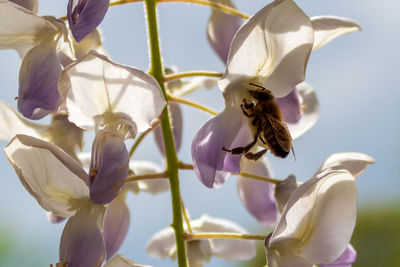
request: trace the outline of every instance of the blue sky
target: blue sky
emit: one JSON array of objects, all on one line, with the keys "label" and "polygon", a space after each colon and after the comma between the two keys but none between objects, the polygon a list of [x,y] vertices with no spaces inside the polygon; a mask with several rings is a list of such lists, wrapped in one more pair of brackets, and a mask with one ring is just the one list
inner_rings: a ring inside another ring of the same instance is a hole
[{"label": "blue sky", "polygon": [[[349,17],[357,21],[362,26],[362,31],[341,37],[319,50],[312,53],[307,70],[306,81],[314,87],[319,99],[321,112],[319,121],[314,128],[294,142],[297,160],[290,157],[284,160],[269,157],[276,178],[283,178],[294,172],[299,180],[305,180],[312,176],[324,159],[332,153],[350,151],[364,152],[375,158],[376,163],[368,168],[357,180],[361,208],[382,203],[397,201],[400,185],[400,167],[399,163],[400,141],[397,137],[400,129],[399,110],[400,91],[398,87],[400,54],[398,50],[400,46],[397,28],[400,24],[398,13],[400,2],[387,0],[381,1],[306,1],[295,1],[309,16],[330,15]],[[176,65],[181,71],[198,70],[224,71],[224,66],[211,49],[206,40],[206,24],[211,11],[206,7],[176,3],[160,4],[159,11],[162,52],[165,66]],[[24,189],[3,155],[0,155],[2,178],[0,209],[2,213],[2,224],[11,227],[21,245],[41,243],[47,253],[36,255],[48,263],[55,263],[58,255],[58,242],[64,225],[51,225],[47,222],[42,209]],[[143,7],[141,3],[110,8],[101,26],[104,36],[104,46],[116,62],[137,67],[146,70],[149,64]],[[170,260],[160,261],[149,258],[144,251],[145,245],[154,232],[168,225],[171,219],[170,196],[166,193],[155,197],[144,194],[133,195],[128,198],[132,217],[132,225],[121,252],[137,262],[159,266],[176,266]],[[237,195],[235,177],[231,177],[221,189],[215,190],[206,189],[191,172],[186,171],[181,174],[183,197],[193,219],[204,213],[233,220],[250,229],[258,226],[255,220],[246,213]],[[0,98],[16,107],[14,98],[17,94],[20,59],[14,51],[0,51]],[[189,107],[184,107],[184,138],[179,157],[186,162],[190,162],[190,148],[192,137],[201,125],[209,116]],[[218,110],[223,109],[223,99],[218,88],[196,92],[188,97]],[[162,159],[153,143],[153,137],[149,134],[135,155],[135,159],[147,159],[162,165]],[[64,16],[66,12],[67,1],[40,0],[39,14],[46,15]],[[270,2],[257,0],[248,1],[236,0],[239,10],[252,14]],[[219,266],[226,261],[212,260],[210,266]],[[93,135],[86,137],[86,147],[90,147]]]}]

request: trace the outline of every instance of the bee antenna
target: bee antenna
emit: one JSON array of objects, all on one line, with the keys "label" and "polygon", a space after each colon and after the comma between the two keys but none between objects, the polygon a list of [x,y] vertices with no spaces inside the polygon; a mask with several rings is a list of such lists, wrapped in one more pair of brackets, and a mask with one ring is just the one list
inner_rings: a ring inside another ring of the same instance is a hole
[{"label": "bee antenna", "polygon": [[248,84],[259,88],[260,88],[264,90],[266,90],[266,88],[262,86],[252,83],[250,83]]},{"label": "bee antenna", "polygon": [[291,150],[293,154],[294,158],[295,162],[296,161],[296,157],[295,152],[293,146],[292,146]]}]

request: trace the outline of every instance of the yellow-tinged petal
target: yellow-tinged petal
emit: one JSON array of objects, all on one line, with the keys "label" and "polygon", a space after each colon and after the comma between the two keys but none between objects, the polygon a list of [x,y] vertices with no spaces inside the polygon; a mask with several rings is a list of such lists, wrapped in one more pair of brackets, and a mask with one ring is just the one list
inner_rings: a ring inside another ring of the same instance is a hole
[{"label": "yellow-tinged petal", "polygon": [[361,28],[355,21],[348,18],[339,17],[331,16],[317,16],[311,18],[312,25],[314,30],[314,41],[313,50],[319,49],[331,41],[342,35],[353,32],[361,30]]},{"label": "yellow-tinged petal", "polygon": [[365,154],[357,152],[345,152],[343,153],[336,153],[328,157],[323,163],[320,167],[317,173],[327,169],[338,170],[346,170],[352,174],[355,177],[359,176],[365,169],[369,164],[374,164],[374,159],[371,157]]}]

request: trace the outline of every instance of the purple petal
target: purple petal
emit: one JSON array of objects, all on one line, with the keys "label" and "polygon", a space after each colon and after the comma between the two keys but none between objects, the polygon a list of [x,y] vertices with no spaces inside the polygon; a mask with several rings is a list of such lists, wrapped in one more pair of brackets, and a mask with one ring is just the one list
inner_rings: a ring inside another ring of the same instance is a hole
[{"label": "purple petal", "polygon": [[[243,23],[243,19],[236,16],[227,14],[216,10],[213,10],[212,14],[209,20],[207,30],[207,35],[209,42],[216,53],[222,60],[225,64],[227,62],[228,54],[231,42],[235,34],[240,27]],[[235,7],[231,3],[229,6]]]},{"label": "purple petal", "polygon": [[105,258],[105,246],[103,237],[97,225],[97,216],[86,211],[80,211],[68,220],[61,237],[59,253],[60,261],[67,264],[68,267],[85,267],[89,266],[94,267],[101,267]]},{"label": "purple petal", "polygon": [[[292,122],[287,121],[287,125],[290,131],[292,138],[295,139],[303,134],[307,131],[313,126],[314,126],[318,119],[319,115],[319,106],[315,91],[306,83],[304,82],[297,85],[295,90],[298,92],[298,98],[300,106],[301,111],[300,112],[300,116],[298,121]],[[297,109],[293,105],[293,114],[295,114]]]},{"label": "purple petal", "polygon": [[79,42],[87,35],[93,31],[102,21],[108,9],[109,4],[110,0],[69,0],[67,10],[67,16],[71,31],[76,41]]},{"label": "purple petal", "polygon": [[61,64],[56,53],[55,48],[46,43],[41,43],[30,50],[25,56],[20,69],[19,80],[18,107],[19,112],[29,119],[40,119],[56,109],[59,105],[60,101],[60,96],[57,87],[58,78],[61,71]]},{"label": "purple petal", "polygon": [[108,260],[117,252],[121,245],[124,240],[128,230],[130,222],[130,216],[128,207],[125,202],[125,195],[118,197],[108,205],[106,211],[104,219],[103,228],[103,234],[106,247],[106,259]]},{"label": "purple petal", "polygon": [[59,216],[56,215],[52,212],[46,212],[46,216],[49,221],[54,224],[59,223],[65,220],[66,218]]},{"label": "purple petal", "polygon": [[357,254],[354,248],[349,244],[347,248],[341,256],[332,263],[330,264],[317,264],[321,267],[349,267],[356,261],[357,255]]},{"label": "purple petal", "polygon": [[[238,183],[238,187],[239,195],[246,208],[259,222],[267,227],[270,227],[274,225],[278,217],[279,213],[274,196],[274,185],[270,183],[249,178],[243,178],[239,176],[237,183]],[[244,172],[267,177],[270,177],[270,173],[268,169],[268,165],[266,159],[256,162],[244,158],[243,161],[242,172]]]},{"label": "purple petal", "polygon": [[224,183],[230,172],[235,173],[240,173],[240,165],[241,155],[233,155],[223,150],[223,148],[229,149],[245,145],[249,143],[251,138],[250,128],[248,126],[247,121],[240,108],[225,108],[224,111],[209,119],[199,130],[195,136],[191,146],[193,164],[196,174],[199,179],[206,187],[213,188],[218,188]]},{"label": "purple petal", "polygon": [[10,0],[10,1],[15,3],[33,12],[33,13],[37,13],[38,9],[38,0]]},{"label": "purple petal", "polygon": [[[179,151],[180,145],[181,147],[182,134],[182,112],[180,107],[179,104],[175,103],[169,103],[168,105],[169,107],[172,124],[174,140],[175,147],[176,151]],[[165,148],[162,134],[161,125],[157,125],[154,130],[153,129],[155,139],[157,146],[161,153],[165,156]]]},{"label": "purple petal", "polygon": [[121,187],[123,186],[129,171],[129,157],[128,152],[124,143],[124,139],[118,134],[106,129],[98,132],[92,146],[92,152],[89,181],[90,195],[92,201],[98,204],[105,204],[111,202],[117,195]]},{"label": "purple petal", "polygon": [[298,92],[296,88],[289,93],[289,94],[284,97],[280,98],[276,98],[275,100],[278,104],[281,110],[283,118],[283,122],[284,121],[288,123],[295,123],[299,121],[301,117],[301,110],[300,97]]}]

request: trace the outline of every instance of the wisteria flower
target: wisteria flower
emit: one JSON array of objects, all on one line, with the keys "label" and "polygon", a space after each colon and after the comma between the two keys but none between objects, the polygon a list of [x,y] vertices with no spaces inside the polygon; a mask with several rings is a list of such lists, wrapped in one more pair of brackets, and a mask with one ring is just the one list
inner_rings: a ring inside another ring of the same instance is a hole
[{"label": "wisteria flower", "polygon": [[123,185],[129,171],[129,155],[123,140],[127,138],[134,138],[137,132],[149,129],[161,113],[166,103],[161,90],[156,80],[149,75],[140,70],[114,63],[106,57],[95,52],[91,51],[88,55],[70,65],[61,72],[58,87],[63,101],[62,106],[68,113],[68,119],[79,127],[85,130],[96,129],[96,136],[93,142],[90,170],[90,183],[91,199],[97,203],[102,204],[108,203],[116,196]]},{"label": "wisteria flower", "polygon": [[74,49],[69,37],[68,31],[63,21],[50,16],[40,17],[15,4],[6,1],[0,3],[0,13],[3,14],[0,19],[0,48],[11,48],[17,50],[23,60],[21,65],[19,77],[18,106],[19,112],[24,116],[30,119],[40,119],[49,114],[57,111],[60,103],[60,96],[57,88],[57,84],[60,72],[67,65],[75,60],[75,54],[82,57],[82,52],[86,54],[91,49],[100,49],[101,43],[101,39],[97,38],[98,42],[90,40],[95,39],[96,31],[85,41],[85,45],[74,45]]},{"label": "wisteria flower", "polygon": [[[314,35],[310,19],[290,0],[272,2],[244,23],[233,38],[229,52],[225,73],[219,83],[225,99],[225,109],[215,117],[206,122],[197,133],[192,144],[192,154],[194,169],[201,182],[208,187],[213,188],[219,187],[225,180],[230,172],[239,173],[241,155],[233,155],[226,150],[243,147],[243,152],[247,152],[253,145],[266,143],[258,140],[258,132],[260,127],[253,125],[245,113],[250,117],[254,115],[246,111],[246,106],[250,109],[254,106],[255,96],[262,88],[267,88],[272,97],[283,97],[289,94],[304,78],[305,69],[312,47]],[[289,144],[291,149],[291,139],[288,135]]]},{"label": "wisteria flower", "polygon": [[326,160],[316,174],[309,180],[297,188],[291,195],[284,209],[281,217],[275,229],[266,241],[268,266],[275,267],[310,267],[316,264],[329,264],[327,266],[337,260],[341,261],[341,256],[348,246],[356,222],[357,196],[355,178],[370,164],[374,162],[372,158],[364,154],[358,153],[343,153],[333,155]]},{"label": "wisteria flower", "polygon": [[[201,240],[195,240],[187,242],[188,257],[189,265],[198,267],[203,266],[203,262],[208,262],[211,258],[213,256],[224,258],[230,260],[247,260],[253,258],[256,254],[254,241],[250,240],[211,239],[203,239]],[[170,227],[169,227],[154,234],[150,242],[147,247],[147,252],[153,257],[162,258],[171,257],[172,259],[176,258],[176,248],[174,230]],[[224,219],[215,218],[205,215],[203,215],[200,219],[190,221],[190,226],[194,233],[210,232],[217,233],[240,233],[244,234],[247,232],[244,229],[235,223]]]},{"label": "wisteria flower", "polygon": [[[318,103],[314,92],[309,86],[303,83],[305,70],[311,50],[321,47],[335,38],[345,33],[359,30],[359,26],[354,22],[348,19],[333,17],[319,17],[310,20],[296,5],[292,0],[284,0],[271,3],[245,22],[235,34],[231,43],[220,40],[209,38],[216,51],[228,51],[227,48],[230,44],[229,55],[219,55],[223,58],[227,57],[225,73],[219,84],[225,99],[225,109],[215,117],[206,122],[197,133],[192,144],[192,153],[193,163],[197,176],[204,185],[211,188],[216,188],[222,185],[230,173],[240,173],[240,158],[243,153],[254,159],[261,157],[266,150],[255,155],[249,151],[253,146],[258,145],[270,150],[276,155],[283,157],[289,153],[291,146],[291,140],[302,134],[316,123],[318,116]],[[209,31],[214,32],[219,28],[221,23],[229,29],[227,32],[234,33],[235,24],[226,26],[222,20],[212,19],[209,25]],[[269,102],[270,108],[263,108],[259,116],[253,109],[261,99],[273,99]],[[271,127],[267,129],[260,120],[267,115]],[[276,140],[266,141],[265,135],[272,132]],[[273,113],[283,124],[271,123]],[[286,133],[282,138],[278,133]]]},{"label": "wisteria flower", "polygon": [[94,203],[90,197],[89,176],[82,168],[78,162],[57,146],[39,139],[23,135],[17,135],[5,149],[6,155],[19,177],[22,183],[29,192],[45,210],[61,218],[69,218],[62,236],[60,246],[60,261],[67,262],[72,266],[101,266],[104,261],[111,258],[116,252],[124,240],[129,224],[129,211],[125,202],[126,191],[122,192],[105,207]]}]

